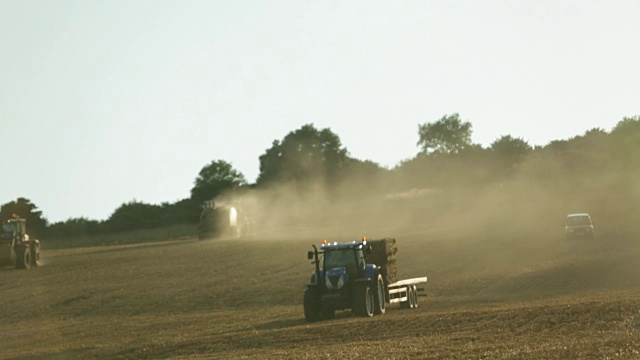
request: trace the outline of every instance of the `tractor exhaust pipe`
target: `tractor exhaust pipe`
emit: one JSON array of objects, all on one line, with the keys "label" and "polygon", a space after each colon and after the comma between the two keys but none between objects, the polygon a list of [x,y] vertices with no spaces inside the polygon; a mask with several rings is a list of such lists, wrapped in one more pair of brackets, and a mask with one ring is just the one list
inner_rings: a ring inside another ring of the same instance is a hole
[{"label": "tractor exhaust pipe", "polygon": [[319,266],[318,249],[317,248],[313,243],[312,246],[314,249],[313,253],[314,255],[314,260],[316,269],[317,279],[318,283],[324,286],[323,280],[324,282],[324,277],[320,275]]}]

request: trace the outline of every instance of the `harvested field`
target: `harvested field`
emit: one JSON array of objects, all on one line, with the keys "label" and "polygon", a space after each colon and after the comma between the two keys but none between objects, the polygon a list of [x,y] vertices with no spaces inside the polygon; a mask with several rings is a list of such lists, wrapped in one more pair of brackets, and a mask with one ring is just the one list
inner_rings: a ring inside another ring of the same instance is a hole
[{"label": "harvested field", "polygon": [[243,240],[187,240],[128,245],[42,251],[45,266],[25,272],[7,268],[0,269],[0,325],[2,358],[21,359],[120,358],[124,359],[329,358],[572,359],[640,358],[640,273],[637,269],[640,249],[639,238],[600,237],[590,242],[565,242],[561,236],[533,237],[450,238],[438,229],[393,229],[380,237],[396,237],[398,279],[428,275],[427,297],[421,297],[418,310],[405,310],[389,305],[386,315],[369,318],[354,318],[348,311],[338,312],[334,320],[308,324],[303,321],[302,296],[312,270],[305,256],[312,243],[319,243],[323,238],[259,238]]}]

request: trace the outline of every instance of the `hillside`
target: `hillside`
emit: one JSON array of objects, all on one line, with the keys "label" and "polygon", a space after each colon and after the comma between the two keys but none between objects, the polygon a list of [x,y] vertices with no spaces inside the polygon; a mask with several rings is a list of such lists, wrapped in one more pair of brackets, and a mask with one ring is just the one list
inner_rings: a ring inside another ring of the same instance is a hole
[{"label": "hillside", "polygon": [[[542,234],[522,230],[519,234],[483,230],[478,224],[470,224],[464,232],[451,233],[452,223],[437,228],[426,226],[379,228],[367,236],[394,236],[398,239],[399,277],[428,276],[427,297],[421,297],[418,310],[403,310],[391,305],[384,317],[355,318],[348,312],[339,312],[334,320],[308,324],[303,321],[302,295],[312,269],[305,256],[311,244],[336,235],[335,229],[316,229],[316,237],[306,233],[295,237],[257,236],[251,239],[198,241],[194,239],[132,245],[43,250],[44,267],[21,272],[8,267],[0,270],[2,357],[12,359],[122,358],[126,359],[249,358],[453,358],[457,359],[588,358],[640,358],[640,272],[636,271],[640,250],[637,236],[619,236],[602,225],[603,231],[594,241],[565,241],[560,226]],[[342,240],[356,235],[347,230],[340,234]]]}]

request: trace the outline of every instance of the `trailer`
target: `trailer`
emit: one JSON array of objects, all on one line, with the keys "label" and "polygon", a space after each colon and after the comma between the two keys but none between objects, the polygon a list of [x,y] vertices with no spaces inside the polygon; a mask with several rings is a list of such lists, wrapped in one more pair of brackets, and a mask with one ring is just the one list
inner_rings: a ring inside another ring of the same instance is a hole
[{"label": "trailer", "polygon": [[414,309],[418,307],[418,294],[426,289],[420,285],[427,282],[427,276],[401,280],[395,280],[395,239],[376,240],[368,243],[365,237],[360,240],[347,243],[328,243],[324,240],[319,249],[313,244],[313,251],[308,251],[308,258],[316,266],[310,281],[306,286],[303,300],[305,319],[309,322],[334,318],[335,311],[349,309],[357,316],[369,317],[386,313],[386,304],[399,303],[401,308]]},{"label": "trailer", "polygon": [[418,278],[406,279],[387,285],[387,303],[400,303],[401,307],[411,309],[418,307],[418,300],[419,292],[424,292],[426,288],[417,286],[427,282],[427,277],[420,277]]}]

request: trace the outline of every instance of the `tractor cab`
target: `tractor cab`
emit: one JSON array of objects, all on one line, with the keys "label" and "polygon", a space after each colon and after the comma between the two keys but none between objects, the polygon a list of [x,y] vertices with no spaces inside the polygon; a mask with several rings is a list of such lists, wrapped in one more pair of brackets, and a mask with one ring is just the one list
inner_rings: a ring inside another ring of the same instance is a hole
[{"label": "tractor cab", "polygon": [[316,267],[316,271],[312,276],[311,282],[314,283],[318,282],[322,288],[330,293],[343,293],[352,287],[353,281],[367,277],[367,272],[373,270],[368,268],[376,265],[367,265],[365,259],[365,252],[371,251],[364,237],[361,242],[341,243],[327,243],[326,239],[320,246],[320,250],[309,251],[308,256],[308,260],[314,260]]},{"label": "tractor cab", "polygon": [[26,231],[26,224],[25,219],[19,219],[16,218],[5,221],[2,225],[1,239],[8,240],[14,239],[16,236],[20,239],[23,239]]},{"label": "tractor cab", "polygon": [[357,243],[352,243],[352,244],[329,245],[322,245],[321,248],[323,251],[323,268],[326,272],[336,268],[344,268],[353,275],[359,274],[364,271],[365,265],[363,246]]},{"label": "tractor cab", "polygon": [[2,230],[1,235],[2,239],[12,239],[15,233],[18,229],[17,228],[16,223],[11,222],[7,221],[2,224]]}]

